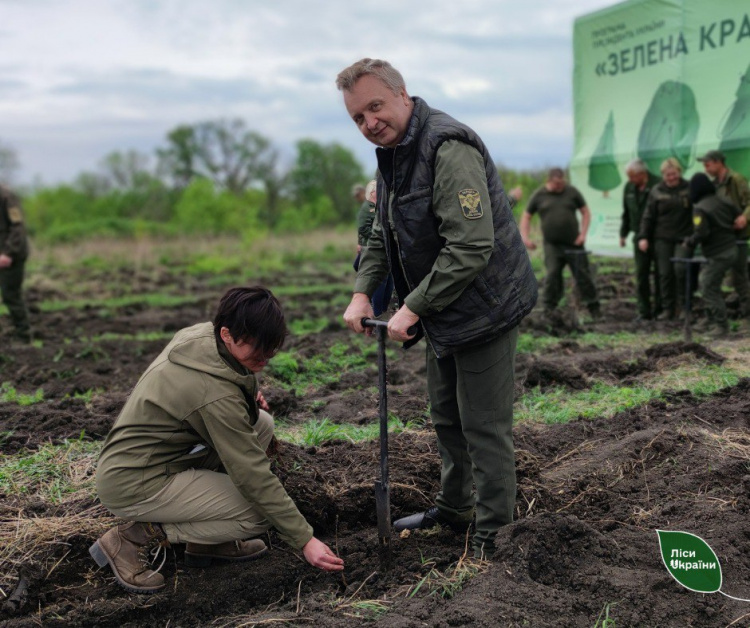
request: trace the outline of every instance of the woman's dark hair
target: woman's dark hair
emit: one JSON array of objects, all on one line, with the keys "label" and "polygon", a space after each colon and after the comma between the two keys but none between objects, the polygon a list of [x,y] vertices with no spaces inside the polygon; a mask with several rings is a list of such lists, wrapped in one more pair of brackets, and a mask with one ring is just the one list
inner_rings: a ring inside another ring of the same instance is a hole
[{"label": "woman's dark hair", "polygon": [[695,203],[707,196],[715,194],[716,190],[714,185],[705,173],[696,173],[690,180],[689,184],[690,198],[691,202]]},{"label": "woman's dark hair", "polygon": [[281,348],[288,332],[282,307],[274,295],[267,289],[261,286],[235,287],[227,291],[221,299],[213,322],[216,339],[220,341],[220,329],[225,326],[235,341],[254,342],[256,349],[266,355],[271,355]]}]

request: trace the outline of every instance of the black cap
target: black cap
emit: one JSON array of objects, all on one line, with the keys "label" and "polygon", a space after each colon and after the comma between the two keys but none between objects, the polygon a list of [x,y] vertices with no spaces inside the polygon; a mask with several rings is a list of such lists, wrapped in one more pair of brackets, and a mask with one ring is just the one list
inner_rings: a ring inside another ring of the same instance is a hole
[{"label": "black cap", "polygon": [[725,155],[721,151],[717,150],[709,150],[702,157],[698,157],[697,160],[702,162],[709,161],[717,161],[723,163],[725,162]]}]

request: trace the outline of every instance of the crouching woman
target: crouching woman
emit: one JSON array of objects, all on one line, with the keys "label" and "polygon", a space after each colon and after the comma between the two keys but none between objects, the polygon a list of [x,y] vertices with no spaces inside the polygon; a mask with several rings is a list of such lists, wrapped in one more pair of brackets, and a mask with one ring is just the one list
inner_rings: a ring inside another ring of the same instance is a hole
[{"label": "crouching woman", "polygon": [[181,330],[142,375],[106,439],[97,467],[97,491],[102,504],[128,522],[110,529],[91,546],[90,553],[100,566],[110,565],[118,582],[128,591],[151,594],[166,585],[154,558],[171,543],[186,543],[185,561],[188,566],[205,566],[215,562],[247,561],[264,555],[267,545],[258,537],[273,526],[290,546],[301,550],[309,563],[323,570],[342,571],[344,562],[317,538],[271,469],[266,452],[273,435],[273,420],[259,391],[256,376],[282,345],[287,332],[283,309],[271,292],[260,286],[230,289],[220,301],[215,320]]}]

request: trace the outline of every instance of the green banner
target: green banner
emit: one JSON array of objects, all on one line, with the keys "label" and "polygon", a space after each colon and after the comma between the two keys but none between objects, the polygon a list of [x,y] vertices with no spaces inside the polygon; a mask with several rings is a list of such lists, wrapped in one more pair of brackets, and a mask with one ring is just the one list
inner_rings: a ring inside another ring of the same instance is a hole
[{"label": "green banner", "polygon": [[574,99],[575,145],[571,168],[571,182],[582,192],[593,214],[587,245],[593,252],[632,255],[630,238],[625,248],[619,248],[619,230],[622,211],[622,191],[627,179],[623,168],[630,160],[641,157],[658,177],[661,162],[671,156],[681,162],[686,178],[703,168],[696,158],[711,149],[719,149],[726,154],[728,166],[750,179],[750,3],[744,0],[632,0],[577,19],[574,26]]}]

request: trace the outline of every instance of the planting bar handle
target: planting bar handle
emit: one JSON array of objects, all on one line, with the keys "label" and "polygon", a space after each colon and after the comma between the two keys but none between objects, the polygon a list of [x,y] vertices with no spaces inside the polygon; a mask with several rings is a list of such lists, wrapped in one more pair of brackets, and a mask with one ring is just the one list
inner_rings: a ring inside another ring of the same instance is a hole
[{"label": "planting bar handle", "polygon": [[[365,317],[361,319],[361,325],[364,327],[374,327],[372,328],[382,327],[387,328],[388,322],[369,318]],[[410,336],[414,336],[418,330],[417,325],[411,325],[407,330],[407,334]]]}]

